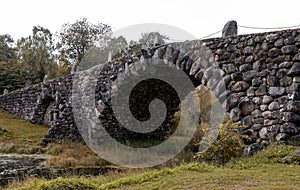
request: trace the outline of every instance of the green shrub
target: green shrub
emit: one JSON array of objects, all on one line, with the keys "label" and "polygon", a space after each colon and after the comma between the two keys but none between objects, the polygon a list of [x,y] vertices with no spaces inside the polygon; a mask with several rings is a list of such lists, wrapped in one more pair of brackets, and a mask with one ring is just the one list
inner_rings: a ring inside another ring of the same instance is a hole
[{"label": "green shrub", "polygon": [[223,124],[220,124],[218,137],[214,140],[208,139],[206,140],[211,141],[211,145],[209,149],[203,152],[198,152],[196,155],[199,161],[204,161],[222,165],[234,158],[239,157],[242,155],[243,151],[245,145],[241,139],[242,135],[238,132],[240,127],[230,121],[228,121]]},{"label": "green shrub", "polygon": [[228,163],[228,166],[240,169],[246,169],[260,166],[264,164],[300,164],[300,156],[297,156],[295,153],[296,150],[300,150],[300,147],[288,145],[277,142],[270,145],[264,149],[261,150],[257,152],[251,157],[243,157],[239,159],[233,160],[232,161]]}]

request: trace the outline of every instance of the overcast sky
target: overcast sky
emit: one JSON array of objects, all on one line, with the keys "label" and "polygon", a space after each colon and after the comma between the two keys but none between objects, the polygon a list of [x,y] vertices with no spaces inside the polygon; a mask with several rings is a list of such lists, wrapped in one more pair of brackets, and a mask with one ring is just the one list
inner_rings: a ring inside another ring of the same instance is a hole
[{"label": "overcast sky", "polygon": [[[6,0],[1,2],[0,19],[1,17],[0,34],[9,33],[16,41],[16,39],[30,35],[33,26],[39,25],[50,29],[53,33],[60,30],[63,23],[69,22],[70,23],[74,22],[81,17],[86,17],[90,21],[94,23],[98,21],[111,25],[114,30],[118,30],[124,27],[144,23],[158,23],[171,25],[188,32],[197,38],[206,36],[222,29],[225,23],[230,20],[236,20],[239,25],[262,27],[272,27],[298,25],[300,24],[300,0],[275,1],[259,0],[244,1],[234,0],[182,0],[178,1],[172,0],[153,0],[147,1],[143,0],[109,0],[105,1],[95,0],[53,0],[49,1],[35,0]],[[256,30],[239,28],[239,34],[249,33],[264,32],[268,30]],[[171,38],[176,38],[176,36],[171,36]],[[214,36],[220,36],[220,33]]]}]

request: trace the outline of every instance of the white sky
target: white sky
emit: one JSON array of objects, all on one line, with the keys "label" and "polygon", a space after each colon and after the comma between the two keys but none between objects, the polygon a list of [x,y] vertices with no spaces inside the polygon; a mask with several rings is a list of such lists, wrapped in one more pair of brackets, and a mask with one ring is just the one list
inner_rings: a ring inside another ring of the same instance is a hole
[{"label": "white sky", "polygon": [[[81,17],[86,17],[91,23],[101,22],[106,23],[112,26],[114,31],[127,26],[145,23],[158,23],[171,25],[186,31],[198,38],[211,34],[222,29],[225,23],[230,20],[236,20],[239,25],[263,27],[272,27],[298,25],[300,24],[300,0],[294,0],[279,1],[255,0],[241,1],[235,0],[182,0],[178,1],[172,0],[109,0],[105,1],[97,0],[48,0],[7,0],[1,1],[0,20],[0,34],[9,33],[16,41],[16,39],[30,35],[33,26],[39,25],[48,28],[53,33],[59,30],[63,24],[67,22],[72,23]],[[255,30],[239,28],[238,34],[249,33],[264,32],[268,30]],[[171,38],[176,39],[176,36],[169,35]],[[214,36],[220,36],[220,33]]]}]

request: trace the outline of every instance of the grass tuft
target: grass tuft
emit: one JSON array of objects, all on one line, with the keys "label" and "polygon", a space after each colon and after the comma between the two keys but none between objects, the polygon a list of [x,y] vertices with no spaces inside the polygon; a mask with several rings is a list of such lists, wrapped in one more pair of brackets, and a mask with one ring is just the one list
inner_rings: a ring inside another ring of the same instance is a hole
[{"label": "grass tuft", "polygon": [[48,148],[47,155],[48,153],[49,157],[47,161],[47,164],[53,166],[53,165],[63,167],[100,167],[110,165],[110,163],[102,159],[95,153],[86,145],[82,143],[78,142],[74,143],[66,142],[65,143],[59,144],[50,144]]}]

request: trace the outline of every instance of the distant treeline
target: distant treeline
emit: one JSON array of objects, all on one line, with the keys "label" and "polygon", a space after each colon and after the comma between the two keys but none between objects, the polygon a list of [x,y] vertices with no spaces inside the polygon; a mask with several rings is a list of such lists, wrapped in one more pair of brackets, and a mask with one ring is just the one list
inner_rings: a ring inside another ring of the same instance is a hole
[{"label": "distant treeline", "polygon": [[[49,29],[39,26],[34,26],[30,36],[15,40],[8,34],[0,34],[0,95],[6,89],[10,91],[23,87],[27,81],[33,84],[41,82],[46,74],[51,78],[53,78],[66,75],[70,73],[72,67],[77,66],[84,62],[83,68],[106,62],[110,57],[115,58],[123,55],[140,48],[139,44],[151,41],[154,37],[158,35],[163,39],[168,39],[168,37],[157,32],[143,33],[138,42],[129,41],[129,44],[123,36],[116,37],[112,37],[112,30],[110,25],[101,23],[93,24],[89,22],[86,18],[81,18],[74,23],[67,23],[63,24],[59,32],[52,33]],[[86,56],[92,59],[85,59]]]}]

